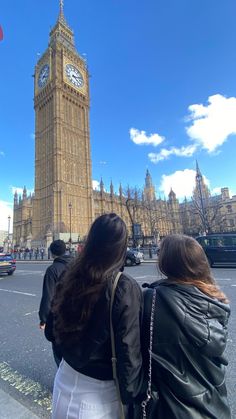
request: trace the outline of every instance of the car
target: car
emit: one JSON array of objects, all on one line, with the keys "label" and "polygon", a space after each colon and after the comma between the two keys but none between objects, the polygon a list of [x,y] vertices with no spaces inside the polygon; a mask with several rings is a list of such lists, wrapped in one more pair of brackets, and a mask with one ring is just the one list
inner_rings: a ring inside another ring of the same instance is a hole
[{"label": "car", "polygon": [[205,236],[200,236],[195,239],[200,243],[203,248],[208,259],[208,261],[211,267],[219,265],[230,266],[236,265],[236,234],[226,233],[220,233],[216,234],[209,234]]},{"label": "car", "polygon": [[14,272],[16,268],[16,261],[12,256],[11,254],[3,253],[1,253],[0,256],[0,274],[5,273],[9,274],[7,275],[12,275]]},{"label": "car", "polygon": [[142,253],[135,250],[133,250],[129,249],[128,251],[127,249],[125,261],[125,266],[130,266],[137,265],[141,264],[143,257]]}]

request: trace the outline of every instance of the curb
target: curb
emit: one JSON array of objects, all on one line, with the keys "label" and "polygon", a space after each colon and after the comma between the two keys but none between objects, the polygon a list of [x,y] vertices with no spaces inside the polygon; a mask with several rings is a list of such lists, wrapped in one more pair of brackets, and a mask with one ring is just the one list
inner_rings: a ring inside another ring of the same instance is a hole
[{"label": "curb", "polygon": [[30,410],[17,401],[12,397],[1,389],[0,390],[0,401],[1,411],[0,415],[1,419],[40,419],[40,417],[36,415]]}]

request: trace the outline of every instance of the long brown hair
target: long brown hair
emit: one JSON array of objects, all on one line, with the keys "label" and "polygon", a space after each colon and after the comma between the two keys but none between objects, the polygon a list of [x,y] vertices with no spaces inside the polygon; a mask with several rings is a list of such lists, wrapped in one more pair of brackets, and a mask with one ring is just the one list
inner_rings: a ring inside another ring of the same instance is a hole
[{"label": "long brown hair", "polygon": [[82,252],[68,271],[58,285],[53,303],[52,310],[54,314],[54,334],[57,342],[68,344],[73,341],[78,341],[81,337],[88,323],[95,305],[105,288],[109,278],[123,266],[126,252],[127,240],[127,231],[125,223],[118,215],[113,213],[109,214],[105,214],[97,218],[92,225]]},{"label": "long brown hair", "polygon": [[164,238],[161,243],[158,264],[160,270],[167,278],[170,281],[178,283],[191,284],[198,288],[207,295],[217,299],[227,304],[228,299],[216,284],[211,272],[207,258],[204,251],[199,243],[191,237],[185,235],[173,234],[174,235],[169,235]]}]

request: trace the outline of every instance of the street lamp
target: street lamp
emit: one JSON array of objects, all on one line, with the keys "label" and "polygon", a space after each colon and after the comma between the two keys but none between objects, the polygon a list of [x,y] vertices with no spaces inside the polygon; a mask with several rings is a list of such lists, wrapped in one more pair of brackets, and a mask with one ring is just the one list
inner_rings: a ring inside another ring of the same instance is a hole
[{"label": "street lamp", "polygon": [[8,219],[8,238],[7,251],[9,254],[9,249],[10,235],[10,222],[11,218],[9,214]]},{"label": "street lamp", "polygon": [[70,240],[69,238],[70,244],[70,251],[71,249],[72,244],[71,229],[71,217],[72,205],[70,201],[69,206],[69,210],[70,224]]}]

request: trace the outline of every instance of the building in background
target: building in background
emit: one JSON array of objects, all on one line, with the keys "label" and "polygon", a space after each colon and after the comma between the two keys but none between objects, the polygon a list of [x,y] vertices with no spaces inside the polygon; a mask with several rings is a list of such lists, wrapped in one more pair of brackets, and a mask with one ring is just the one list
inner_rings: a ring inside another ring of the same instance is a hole
[{"label": "building in background", "polygon": [[199,168],[198,163],[196,163],[196,177],[195,186],[191,200],[187,201],[187,200],[180,204],[180,216],[184,234],[186,234],[194,236],[217,232],[236,232],[236,195],[230,197],[229,190],[227,187],[221,188],[221,194],[212,196],[206,184]]},{"label": "building in background", "polygon": [[[124,190],[121,184],[118,192],[114,190],[112,182],[107,192],[101,179],[99,192],[92,189],[92,178],[90,146],[89,109],[90,104],[89,83],[89,76],[86,62],[75,49],[74,35],[65,19],[62,2],[60,2],[59,18],[50,33],[48,47],[36,64],[34,76],[35,142],[35,193],[29,196],[25,186],[22,196],[14,195],[13,228],[13,243],[17,248],[48,247],[54,239],[60,238],[70,242],[75,242],[85,237],[94,218],[106,212],[115,212],[121,216],[127,224],[131,237],[136,240],[140,240],[144,237],[150,241],[156,241],[161,237],[174,232],[196,235],[203,231],[207,232],[211,223],[211,230],[218,228],[235,230],[236,197],[229,198],[229,190],[225,187],[219,197],[211,197],[198,168],[196,172],[196,186],[192,202],[179,203],[173,190],[171,190],[167,200],[157,199],[151,176],[147,169],[144,188],[141,192],[130,188]],[[218,204],[217,216],[213,226],[214,208],[208,213],[208,204],[214,202]],[[222,219],[219,224],[219,213]]]},{"label": "building in background", "polygon": [[[100,191],[93,191],[92,186],[90,147],[89,116],[90,97],[89,90],[89,76],[86,63],[76,50],[73,32],[69,27],[65,19],[62,3],[60,1],[60,11],[58,19],[50,34],[48,47],[36,64],[34,78],[35,142],[35,193],[28,196],[25,186],[22,196],[14,195],[14,217],[13,230],[14,242],[17,247],[48,247],[51,241],[56,238],[74,241],[85,236],[93,219],[104,212],[115,211],[123,217],[132,233],[133,223],[127,211],[126,199],[121,186],[118,195],[114,191],[112,183],[108,194],[101,179]],[[172,230],[171,221],[165,220],[174,218],[166,215],[169,210],[167,201],[153,204],[155,198],[154,189],[151,183],[151,175],[147,173],[145,184],[144,197],[152,207],[152,212],[159,210],[161,216],[160,227],[163,234]],[[142,234],[151,234],[150,216],[145,215],[145,209],[140,203],[136,218],[142,226]]]}]

